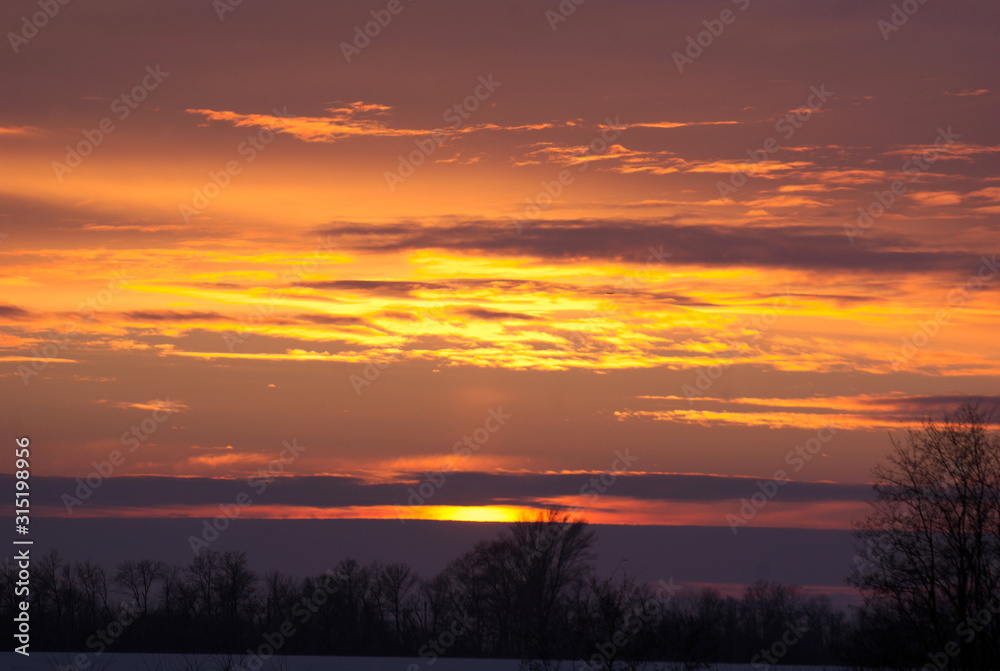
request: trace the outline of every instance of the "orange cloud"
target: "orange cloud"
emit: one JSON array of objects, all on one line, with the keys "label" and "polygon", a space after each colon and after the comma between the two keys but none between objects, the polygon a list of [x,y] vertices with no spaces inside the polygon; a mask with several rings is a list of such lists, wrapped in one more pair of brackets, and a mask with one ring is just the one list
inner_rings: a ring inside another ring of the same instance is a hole
[{"label": "orange cloud", "polygon": [[41,130],[32,126],[0,126],[0,136],[8,135],[9,136],[22,136],[37,135]]},{"label": "orange cloud", "polygon": [[653,128],[668,129],[695,126],[726,125],[733,125],[743,123],[738,121],[707,121],[685,122],[672,122],[663,121],[659,122],[645,122],[628,124],[627,127]]},{"label": "orange cloud", "polygon": [[795,398],[721,398],[671,395],[667,396],[640,396],[641,400],[663,402],[670,405],[682,405],[687,407],[658,410],[628,410],[616,412],[615,416],[621,421],[640,419],[699,424],[704,426],[735,425],[780,428],[818,429],[832,426],[838,429],[875,430],[905,428],[917,424],[930,414],[951,408],[963,400],[974,400],[978,397],[920,397],[898,392],[894,394]]},{"label": "orange cloud", "polygon": [[490,131],[506,131],[511,132],[544,130],[556,127],[555,123],[541,123],[506,126],[490,123],[469,124],[454,128],[418,129],[394,127],[387,124],[381,117],[392,111],[392,107],[358,101],[326,108],[327,116],[294,116],[286,114],[244,114],[226,110],[217,110],[189,108],[186,112],[202,116],[211,121],[231,122],[235,127],[258,127],[291,135],[304,142],[333,142],[347,138],[370,137],[397,137],[439,135],[445,136]]}]

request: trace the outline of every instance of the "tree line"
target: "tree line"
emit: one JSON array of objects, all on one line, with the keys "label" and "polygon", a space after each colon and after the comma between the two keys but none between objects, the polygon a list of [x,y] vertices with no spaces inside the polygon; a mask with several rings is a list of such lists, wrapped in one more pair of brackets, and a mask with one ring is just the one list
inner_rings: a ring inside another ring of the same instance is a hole
[{"label": "tree line", "polygon": [[[890,668],[989,669],[1000,666],[1000,441],[989,414],[975,406],[966,407],[907,435],[873,471],[877,481],[871,516],[857,523],[857,552],[849,579],[865,597],[862,605],[846,610],[834,608],[826,596],[807,595],[797,587],[759,581],[737,597],[709,588],[694,591],[664,580],[646,584],[622,572],[600,577],[594,569],[594,530],[560,509],[511,524],[495,538],[479,542],[433,577],[421,578],[407,564],[343,560],[323,574],[299,578],[276,571],[260,574],[251,569],[244,552],[204,552],[184,567],[150,559],[123,561],[111,571],[90,561],[66,562],[54,551],[38,560],[32,578],[31,623],[35,650],[261,654],[417,656],[429,663],[440,656],[525,659],[525,668],[547,668],[546,659],[583,659],[591,669],[610,669],[615,661],[664,660],[689,663],[824,664]],[[0,618],[12,637],[17,566],[7,562],[0,570]]]},{"label": "tree line", "polygon": [[[851,622],[823,596],[806,596],[797,588],[764,581],[747,587],[742,597],[724,596],[715,589],[691,590],[667,581],[646,585],[625,574],[601,578],[594,572],[591,549],[595,536],[585,522],[570,519],[564,512],[551,512],[542,519],[514,523],[494,539],[480,542],[431,579],[421,579],[406,564],[344,560],[325,573],[300,579],[275,571],[260,575],[249,567],[245,552],[205,552],[183,567],[150,559],[122,561],[112,572],[90,561],[67,562],[55,550],[41,558],[34,573],[31,609],[33,649],[47,651],[205,653],[243,654],[268,649],[273,654],[408,656],[431,660],[440,656],[514,658],[527,660],[580,659],[597,669],[609,668],[613,661],[652,659],[694,662],[746,662],[775,656],[774,646],[784,639],[780,660],[789,663],[819,663],[840,660],[851,636]],[[16,569],[7,564],[0,575],[0,617],[9,629],[14,611]]]}]

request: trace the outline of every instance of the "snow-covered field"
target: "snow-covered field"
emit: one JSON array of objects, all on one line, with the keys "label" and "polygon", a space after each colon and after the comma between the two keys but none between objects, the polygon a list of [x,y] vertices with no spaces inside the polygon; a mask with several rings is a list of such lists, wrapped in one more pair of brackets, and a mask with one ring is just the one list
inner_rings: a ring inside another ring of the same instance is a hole
[{"label": "snow-covered field", "polygon": [[[52,654],[35,652],[28,658],[15,653],[0,653],[0,670],[5,671],[225,671],[227,659],[217,656],[192,656],[108,653],[97,657],[87,655],[87,667],[73,667],[73,656],[65,653]],[[517,660],[437,659],[432,665],[423,658],[331,657],[275,657],[260,667],[260,671],[517,671],[519,664]],[[779,666],[779,671],[835,671],[838,667],[796,666]],[[713,667],[719,671],[757,671],[751,664],[724,664]],[[580,662],[564,662],[557,671],[583,671],[587,668]],[[683,669],[682,665],[650,664],[642,668],[648,671]],[[233,667],[233,671],[244,671],[242,667]]]}]

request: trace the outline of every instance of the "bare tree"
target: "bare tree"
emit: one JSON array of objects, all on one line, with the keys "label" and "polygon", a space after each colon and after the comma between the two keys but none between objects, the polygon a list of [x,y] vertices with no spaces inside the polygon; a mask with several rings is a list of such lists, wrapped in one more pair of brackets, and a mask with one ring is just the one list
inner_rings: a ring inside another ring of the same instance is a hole
[{"label": "bare tree", "polygon": [[596,645],[618,640],[620,644],[615,644],[615,653],[609,655],[591,656],[588,668],[608,670],[621,667],[619,660],[623,647],[627,647],[637,632],[632,631],[625,646],[620,645],[623,632],[631,629],[630,619],[642,611],[643,603],[650,597],[634,579],[625,574],[620,581],[611,576],[600,580],[592,574],[589,579],[587,592],[590,598],[583,605],[587,612],[588,638]]},{"label": "bare tree", "polygon": [[547,659],[549,652],[548,647],[555,634],[554,627],[563,614],[568,596],[577,587],[586,583],[591,573],[592,547],[596,536],[584,521],[571,519],[567,512],[560,510],[551,510],[534,520],[524,520],[511,524],[506,542],[513,545],[516,577],[520,593],[523,641],[527,644],[526,652],[534,658]]},{"label": "bare tree", "polygon": [[224,635],[230,641],[235,642],[240,640],[252,625],[257,611],[254,600],[256,592],[257,575],[248,567],[245,551],[231,551],[222,554],[219,562],[215,588],[218,597],[219,609]]},{"label": "bare tree", "polygon": [[567,633],[555,623],[568,621],[569,604],[575,594],[589,583],[594,535],[583,521],[573,520],[563,511],[549,511],[532,520],[526,519],[513,523],[496,539],[477,543],[472,549],[451,563],[444,573],[458,613],[468,616],[473,623],[467,635],[474,647],[498,656],[523,656],[544,660],[553,639]]},{"label": "bare tree", "polygon": [[264,607],[263,616],[263,623],[268,631],[273,631],[279,628],[285,620],[291,620],[291,611],[296,600],[295,581],[289,576],[285,575],[279,571],[275,570],[266,573],[263,580],[263,603]]},{"label": "bare tree", "polygon": [[801,598],[797,587],[760,580],[746,587],[743,599],[744,616],[753,634],[761,640],[777,640],[786,626],[786,621],[790,614],[798,612],[801,608]]},{"label": "bare tree", "polygon": [[19,571],[16,562],[12,561],[10,557],[5,557],[0,564],[0,613],[7,614],[12,614],[16,613],[20,610],[18,605],[21,600],[20,596],[16,596],[16,585]]},{"label": "bare tree", "polygon": [[145,559],[137,561],[127,560],[120,563],[114,577],[114,583],[123,593],[130,597],[137,606],[143,619],[147,619],[149,612],[150,596],[154,583],[161,579],[166,568],[164,562]]},{"label": "bare tree", "polygon": [[462,615],[470,616],[473,623],[468,635],[477,649],[485,650],[492,655],[511,656],[517,654],[519,642],[516,626],[518,619],[518,590],[515,577],[513,546],[498,539],[487,541],[480,541],[469,551],[452,562],[445,571],[451,603],[435,612],[436,626],[447,625],[448,621]]},{"label": "bare tree", "polygon": [[965,668],[990,668],[1000,656],[1000,627],[998,623],[1000,576],[1000,437],[992,427],[992,414],[975,405],[965,405],[939,422],[927,420],[921,430],[910,431],[904,441],[895,441],[886,462],[872,469],[876,480],[873,512],[857,526],[858,553],[851,579],[872,606],[887,604],[905,619],[915,639],[925,643],[925,652],[933,654],[957,645],[958,653],[947,653]]},{"label": "bare tree", "polygon": [[417,578],[408,565],[397,562],[381,567],[375,577],[375,588],[379,596],[380,606],[380,611],[384,608],[385,613],[384,619],[391,624],[397,643],[402,647],[406,635],[414,621],[415,596],[414,589],[417,582]]},{"label": "bare tree", "polygon": [[64,580],[60,578],[64,564],[58,552],[53,549],[41,558],[35,573],[36,583],[35,591],[37,596],[33,602],[36,612],[43,616],[51,616],[57,624],[62,624],[65,612],[64,608],[65,588]]},{"label": "bare tree", "polygon": [[159,577],[160,583],[160,600],[163,613],[170,615],[184,608],[184,569],[176,565],[163,563]]},{"label": "bare tree", "polygon": [[107,576],[103,567],[88,560],[81,563],[75,564],[76,580],[81,592],[81,610],[87,622],[87,626],[96,627],[110,611]]}]

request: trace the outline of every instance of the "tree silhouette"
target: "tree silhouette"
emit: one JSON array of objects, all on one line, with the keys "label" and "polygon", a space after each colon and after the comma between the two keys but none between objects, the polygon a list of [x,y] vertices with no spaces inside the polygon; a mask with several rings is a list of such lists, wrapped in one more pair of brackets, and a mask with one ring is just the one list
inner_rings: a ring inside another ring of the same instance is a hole
[{"label": "tree silhouette", "polygon": [[910,632],[910,640],[923,643],[921,655],[946,652],[946,659],[956,658],[964,669],[994,668],[1000,656],[1000,627],[998,623],[1000,576],[1000,435],[990,430],[992,414],[975,405],[965,405],[937,422],[927,419],[921,430],[910,431],[904,441],[893,441],[893,449],[884,462],[872,470],[877,481],[872,513],[858,525],[856,566],[849,580],[863,592],[870,606],[887,607],[903,619]]},{"label": "tree silhouette", "polygon": [[137,605],[141,616],[144,620],[148,617],[150,609],[150,597],[153,586],[156,581],[160,580],[165,566],[163,562],[147,560],[136,561],[127,560],[119,564],[113,580],[114,584],[133,600]]},{"label": "tree silhouette", "polygon": [[521,634],[529,656],[536,659],[548,659],[551,651],[549,646],[556,632],[556,622],[565,620],[567,602],[573,591],[586,583],[592,572],[594,534],[583,520],[572,520],[566,511],[551,510],[536,519],[518,521],[510,526],[506,542],[510,544],[514,560],[515,581],[519,593],[518,610],[522,624]]},{"label": "tree silhouette", "polygon": [[[906,641],[899,619],[887,610],[876,621],[867,610],[849,627],[823,597],[804,598],[795,588],[766,583],[748,588],[741,599],[708,590],[683,593],[648,609],[656,594],[653,584],[643,584],[626,574],[598,577],[592,567],[593,530],[559,510],[511,524],[495,538],[478,543],[436,575],[421,581],[406,564],[361,563],[347,558],[318,576],[292,577],[273,570],[258,579],[242,552],[203,552],[184,567],[145,559],[121,562],[110,576],[93,561],[66,562],[55,551],[38,559],[31,599],[32,644],[35,650],[82,651],[99,631],[116,631],[108,651],[224,654],[223,663],[271,641],[279,630],[295,632],[281,643],[275,654],[417,656],[428,666],[436,656],[521,658],[525,669],[553,668],[556,659],[583,659],[594,668],[639,668],[644,660],[671,660],[693,667],[708,661],[745,663],[774,642],[781,623],[808,621],[809,632],[782,661],[802,663],[836,663],[848,642],[856,650],[864,628],[878,628],[887,640]],[[0,571],[0,623],[9,636],[15,629],[17,567],[7,562]]]}]

